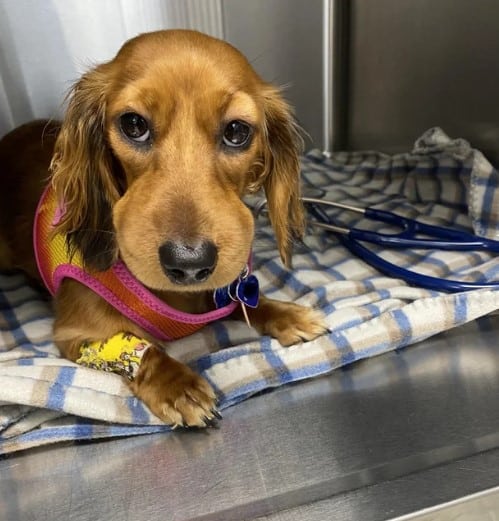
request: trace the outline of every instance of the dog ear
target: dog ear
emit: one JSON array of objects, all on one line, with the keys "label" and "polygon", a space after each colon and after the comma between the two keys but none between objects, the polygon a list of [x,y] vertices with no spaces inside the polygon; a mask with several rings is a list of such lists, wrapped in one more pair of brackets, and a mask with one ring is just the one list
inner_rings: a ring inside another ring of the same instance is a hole
[{"label": "dog ear", "polygon": [[120,193],[116,160],[106,142],[105,128],[106,106],[106,95],[109,81],[105,64],[85,74],[73,87],[68,95],[68,107],[55,146],[54,155],[50,167],[52,174],[52,184],[60,206],[64,211],[55,231],[65,234],[67,239],[67,246],[70,256],[79,251],[86,267],[102,271],[108,269],[117,258],[117,249],[112,221],[112,207],[119,197]]},{"label": "dog ear", "polygon": [[264,92],[264,135],[265,141],[263,159],[264,163],[263,186],[265,191],[270,220],[274,230],[280,255],[284,265],[290,268],[293,239],[302,237],[304,232],[304,213],[302,204],[300,200],[300,161],[299,156],[303,148],[303,141],[301,137],[290,106],[285,102],[278,89],[272,86],[267,86]]}]

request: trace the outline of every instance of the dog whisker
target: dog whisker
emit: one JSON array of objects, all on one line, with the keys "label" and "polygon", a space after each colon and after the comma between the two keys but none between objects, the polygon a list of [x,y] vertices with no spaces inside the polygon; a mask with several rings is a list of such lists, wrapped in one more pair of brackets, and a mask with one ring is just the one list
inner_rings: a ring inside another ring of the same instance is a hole
[{"label": "dog whisker", "polygon": [[92,232],[97,233],[102,233],[109,234],[115,236],[116,234],[116,232],[114,231],[102,229],[96,229],[82,228],[81,231],[92,233]]}]

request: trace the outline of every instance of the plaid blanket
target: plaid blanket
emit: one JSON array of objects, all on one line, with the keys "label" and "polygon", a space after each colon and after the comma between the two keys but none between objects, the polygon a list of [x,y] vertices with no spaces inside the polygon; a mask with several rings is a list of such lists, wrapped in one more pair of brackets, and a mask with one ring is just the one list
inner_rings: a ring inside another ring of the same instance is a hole
[{"label": "plaid blanket", "polygon": [[[498,309],[499,292],[491,289],[449,294],[408,286],[402,281],[384,276],[344,249],[333,234],[312,232],[296,250],[293,272],[285,270],[279,261],[272,232],[264,218],[260,216],[254,250],[254,266],[264,295],[322,309],[326,316],[331,333],[305,344],[284,348],[268,337],[260,337],[244,324],[229,320],[212,324],[196,334],[171,344],[171,355],[188,363],[205,377],[217,392],[221,410],[234,405],[263,390],[304,379],[326,374],[347,364],[409,345]],[[58,441],[105,438],[168,431],[139,400],[135,399],[119,376],[81,367],[61,358],[51,340],[52,315],[50,302],[27,285],[22,274],[0,274],[0,455]],[[479,234],[499,239],[498,173],[481,154],[463,140],[451,140],[439,129],[431,129],[417,141],[411,153],[389,156],[374,152],[337,153],[328,159],[316,150],[303,157],[303,179],[305,184],[328,192],[329,199],[357,205],[374,205],[433,223],[473,229]],[[472,281],[499,280],[499,260],[487,252],[457,252],[402,250],[378,251],[390,261],[429,275]],[[336,214],[338,220],[351,224],[353,219],[344,212]]]}]

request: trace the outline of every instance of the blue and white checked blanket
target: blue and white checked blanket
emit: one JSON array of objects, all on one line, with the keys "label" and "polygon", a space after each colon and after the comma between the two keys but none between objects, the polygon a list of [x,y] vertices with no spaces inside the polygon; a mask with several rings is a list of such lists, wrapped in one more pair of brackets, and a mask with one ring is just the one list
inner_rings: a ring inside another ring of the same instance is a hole
[{"label": "blue and white checked blanket", "polygon": [[[333,235],[327,233],[310,235],[295,253],[293,271],[287,272],[280,263],[270,226],[260,217],[255,245],[255,269],[264,293],[268,296],[318,307],[324,311],[331,333],[306,344],[284,348],[268,337],[260,337],[243,323],[228,320],[210,325],[200,332],[171,344],[172,355],[190,364],[216,388],[221,410],[242,401],[262,390],[328,373],[341,366],[417,342],[430,336],[499,309],[499,291],[479,290],[465,293],[445,294],[408,286],[399,280],[383,276],[344,249]],[[61,358],[51,340],[52,313],[50,303],[28,285],[21,274],[1,274],[0,279],[0,455],[65,440],[93,439],[168,431],[128,389],[119,376],[80,367]],[[432,223],[466,227],[491,238],[499,238],[499,174],[482,155],[463,140],[451,140],[439,129],[432,129],[419,138],[412,153],[389,156],[374,152],[339,153],[328,159],[315,150],[303,158],[303,182],[329,191],[328,198],[349,204],[375,205]],[[486,252],[397,251],[381,252],[390,261],[433,276],[478,281],[499,279],[499,260]],[[339,220],[348,221],[347,214],[340,213]]]}]

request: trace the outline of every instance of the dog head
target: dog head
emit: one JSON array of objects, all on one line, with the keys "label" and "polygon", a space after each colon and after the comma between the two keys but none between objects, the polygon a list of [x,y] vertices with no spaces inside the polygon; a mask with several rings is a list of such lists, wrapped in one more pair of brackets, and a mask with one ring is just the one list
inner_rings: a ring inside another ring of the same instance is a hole
[{"label": "dog head", "polygon": [[144,34],[127,42],[112,61],[99,66],[84,75],[71,91],[66,115],[59,134],[51,167],[53,186],[66,211],[56,230],[66,234],[70,251],[79,250],[87,267],[96,270],[107,270],[119,256],[138,279],[151,289],[197,291],[226,286],[242,272],[250,254],[254,227],[251,213],[240,198],[263,187],[267,196],[270,219],[275,232],[281,259],[289,266],[292,237],[303,233],[303,215],[299,197],[299,154],[301,141],[289,107],[276,88],[262,81],[241,54],[229,44],[194,31],[177,30]]}]

